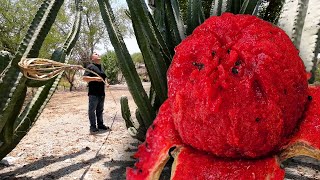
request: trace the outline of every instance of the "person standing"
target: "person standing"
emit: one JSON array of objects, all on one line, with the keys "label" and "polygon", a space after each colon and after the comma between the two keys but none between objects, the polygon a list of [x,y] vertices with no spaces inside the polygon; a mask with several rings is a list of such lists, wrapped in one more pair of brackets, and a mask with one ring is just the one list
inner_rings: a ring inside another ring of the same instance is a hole
[{"label": "person standing", "polygon": [[104,103],[105,97],[105,86],[109,87],[109,83],[104,84],[103,80],[107,79],[106,78],[106,75],[100,61],[101,61],[100,55],[95,52],[91,55],[91,59],[92,63],[87,66],[87,69],[97,73],[100,76],[98,76],[91,72],[87,71],[85,71],[83,78],[84,81],[88,82],[88,94],[89,102],[88,113],[90,125],[90,133],[96,133],[100,130],[110,130],[110,128],[104,125],[103,118]]}]

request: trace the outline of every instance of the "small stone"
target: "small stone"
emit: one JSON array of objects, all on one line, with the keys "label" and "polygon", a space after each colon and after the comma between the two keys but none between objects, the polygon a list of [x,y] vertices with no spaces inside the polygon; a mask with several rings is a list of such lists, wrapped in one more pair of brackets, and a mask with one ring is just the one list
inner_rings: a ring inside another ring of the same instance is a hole
[{"label": "small stone", "polygon": [[16,155],[19,157],[20,157],[26,153],[23,152],[21,152]]},{"label": "small stone", "polygon": [[71,163],[71,159],[67,159],[63,161],[66,163]]},{"label": "small stone", "polygon": [[16,160],[16,158],[11,156],[8,156],[4,158],[0,161],[1,164],[7,165],[5,166],[9,166],[13,165]]}]

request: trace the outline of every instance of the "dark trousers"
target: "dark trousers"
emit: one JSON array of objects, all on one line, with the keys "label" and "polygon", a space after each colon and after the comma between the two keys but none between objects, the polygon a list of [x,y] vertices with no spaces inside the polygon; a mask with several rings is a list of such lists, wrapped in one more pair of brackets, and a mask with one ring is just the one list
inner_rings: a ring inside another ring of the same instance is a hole
[{"label": "dark trousers", "polygon": [[105,96],[101,96],[89,95],[89,103],[88,114],[91,128],[92,127],[96,127],[96,125],[100,126],[103,125],[103,118],[104,102]]}]

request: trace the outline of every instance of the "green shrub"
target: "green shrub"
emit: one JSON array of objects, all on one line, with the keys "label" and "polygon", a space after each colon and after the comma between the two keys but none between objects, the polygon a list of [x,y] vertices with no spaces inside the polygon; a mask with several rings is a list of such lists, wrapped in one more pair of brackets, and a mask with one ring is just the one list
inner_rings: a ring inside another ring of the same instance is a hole
[{"label": "green shrub", "polygon": [[139,52],[137,53],[135,53],[131,55],[132,59],[135,64],[140,63],[144,63],[143,57],[141,53]]},{"label": "green shrub", "polygon": [[120,69],[118,64],[117,57],[114,51],[109,51],[101,57],[101,62],[105,70],[105,71],[108,81],[109,84],[115,84],[119,83],[118,74],[119,76]]}]

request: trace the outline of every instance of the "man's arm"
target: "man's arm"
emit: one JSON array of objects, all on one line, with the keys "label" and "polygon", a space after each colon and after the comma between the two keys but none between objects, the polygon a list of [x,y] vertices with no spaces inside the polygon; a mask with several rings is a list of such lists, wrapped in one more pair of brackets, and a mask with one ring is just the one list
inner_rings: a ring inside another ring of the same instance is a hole
[{"label": "man's arm", "polygon": [[101,82],[102,82],[102,78],[101,77],[97,77],[83,76],[82,80],[83,78],[83,81],[88,82],[94,81]]},{"label": "man's arm", "polygon": [[[93,81],[102,82],[103,81],[101,77],[97,77],[83,76],[82,80],[83,78],[83,82],[84,81],[88,83],[89,82]],[[106,86],[109,87],[110,86],[106,81]]]}]

